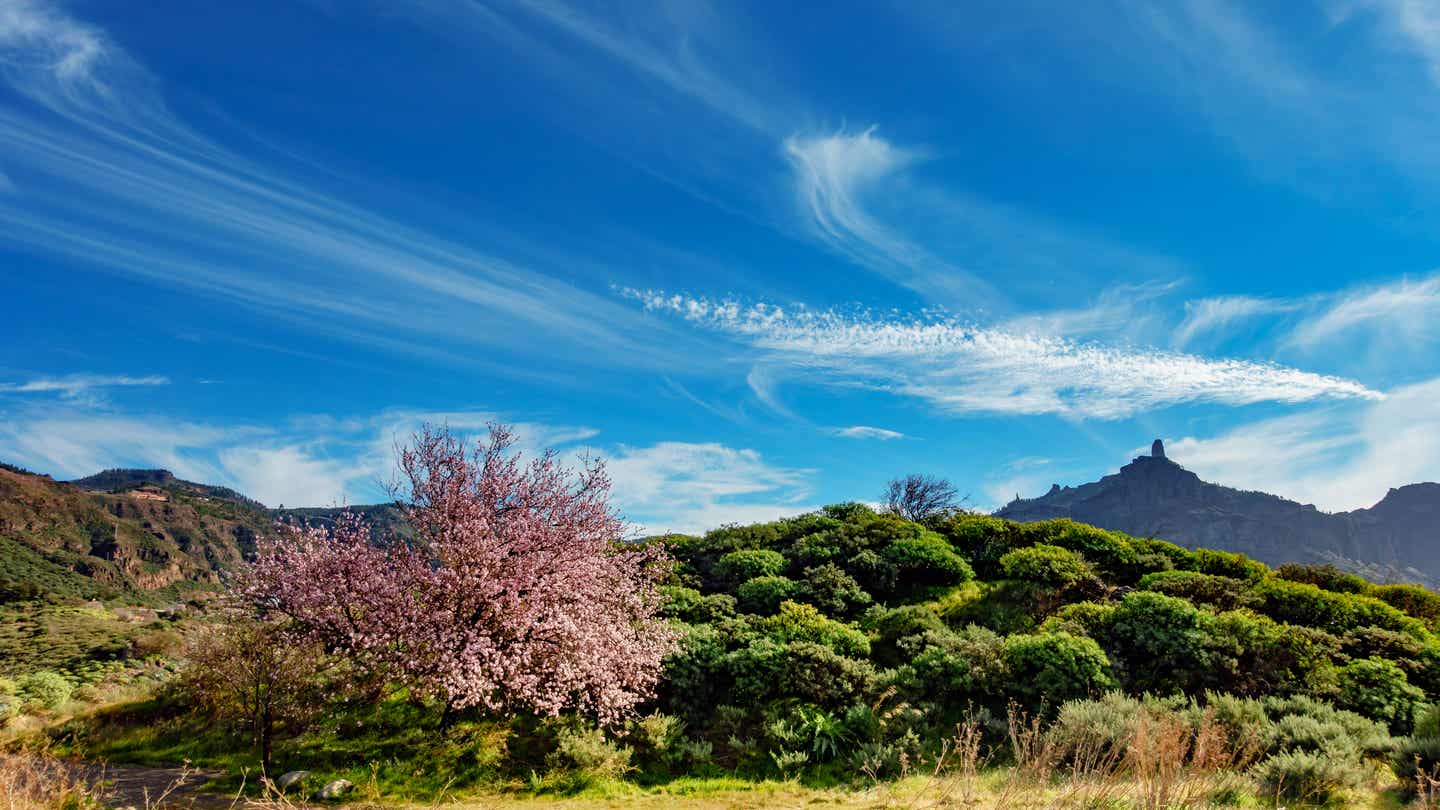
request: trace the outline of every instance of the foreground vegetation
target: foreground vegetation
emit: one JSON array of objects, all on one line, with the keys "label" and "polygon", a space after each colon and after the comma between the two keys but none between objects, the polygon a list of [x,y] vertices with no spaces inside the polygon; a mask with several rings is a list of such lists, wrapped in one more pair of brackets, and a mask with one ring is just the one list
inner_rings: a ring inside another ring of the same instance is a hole
[{"label": "foreground vegetation", "polygon": [[[341,596],[365,585],[309,590],[296,566],[323,563],[338,541],[326,533],[280,566],[286,590],[249,586],[246,610],[125,625],[129,640],[111,645],[100,677],[85,676],[84,653],[67,647],[14,659],[0,693],[11,728],[33,745],[41,728],[55,752],[116,762],[164,765],[187,762],[228,772],[215,790],[252,790],[290,770],[312,773],[288,788],[297,797],[340,778],[354,785],[352,794],[395,803],[492,796],[731,804],[1169,806],[1432,803],[1440,754],[1440,595],[1415,586],[1373,584],[1326,566],[1267,566],[1237,554],[1184,548],[1061,520],[1024,525],[945,508],[904,517],[846,503],[771,524],[721,527],[701,537],[667,536],[623,548],[638,563],[614,569],[636,588],[634,600],[615,601],[603,622],[636,610],[622,637],[592,627],[574,652],[592,665],[580,674],[563,658],[547,659],[546,682],[517,669],[501,695],[486,691],[487,670],[462,660],[463,683],[446,688],[451,671],[412,654],[419,642],[384,623],[385,602],[372,598],[366,621],[355,621]],[[660,655],[653,673],[637,663],[620,687],[587,655],[607,638],[626,638],[636,656]],[[392,598],[414,599],[465,559],[434,554],[429,563],[404,563],[417,579]],[[532,620],[485,623],[487,603],[466,602],[472,633],[434,636],[470,644],[475,633],[525,632]],[[106,611],[34,599],[8,609],[104,622]],[[316,593],[331,600],[301,616],[284,601]],[[77,693],[78,682],[110,684],[122,672],[127,686]],[[409,606],[400,626],[414,634],[425,611]],[[544,520],[524,530],[544,539],[557,523]],[[457,598],[438,586],[427,611]],[[523,545],[486,542],[509,558]],[[533,593],[545,583],[531,578],[519,592]],[[364,639],[337,635],[368,626]]]}]

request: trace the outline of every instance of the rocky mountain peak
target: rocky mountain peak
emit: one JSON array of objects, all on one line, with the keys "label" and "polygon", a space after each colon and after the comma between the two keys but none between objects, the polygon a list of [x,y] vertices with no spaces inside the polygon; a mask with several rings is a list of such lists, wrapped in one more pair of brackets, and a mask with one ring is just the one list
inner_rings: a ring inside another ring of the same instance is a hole
[{"label": "rocky mountain peak", "polygon": [[1393,489],[1375,507],[1330,515],[1307,505],[1265,493],[1240,490],[1204,481],[1166,455],[1162,439],[1154,440],[1149,455],[1139,455],[1117,472],[1090,483],[1053,488],[1039,497],[1017,499],[996,512],[997,516],[1025,522],[1064,517],[1141,537],[1161,537],[1184,545],[1238,551],[1271,564],[1294,561],[1336,563],[1376,580],[1440,582],[1440,484],[1412,484]]}]

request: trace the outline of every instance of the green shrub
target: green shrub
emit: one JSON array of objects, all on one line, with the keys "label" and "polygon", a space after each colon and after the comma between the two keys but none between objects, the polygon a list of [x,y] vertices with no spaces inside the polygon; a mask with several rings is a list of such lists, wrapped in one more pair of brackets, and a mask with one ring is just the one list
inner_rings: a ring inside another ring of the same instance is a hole
[{"label": "green shrub", "polygon": [[683,737],[686,724],[679,718],[661,713],[655,712],[630,720],[627,736],[636,751],[644,759],[654,762],[661,762],[671,759],[674,748]]},{"label": "green shrub", "polygon": [[1424,692],[1409,683],[1403,670],[1393,662],[1377,658],[1366,658],[1353,661],[1340,669],[1337,705],[1388,725],[1394,734],[1407,734],[1413,729],[1415,718],[1424,700]]},{"label": "green shrub", "polygon": [[1219,610],[1232,610],[1257,604],[1260,600],[1252,591],[1249,582],[1231,577],[1203,573],[1196,571],[1171,570],[1148,574],[1139,581],[1137,588],[1188,600],[1197,604],[1211,605]]},{"label": "green shrub", "polygon": [[663,600],[660,613],[669,618],[678,619],[689,624],[701,624],[712,623],[736,614],[736,599],[728,594],[712,594],[702,596],[698,590],[681,586],[665,586],[660,589]]},{"label": "green shrub", "polygon": [[1133,735],[1144,709],[1140,700],[1118,692],[1108,692],[1097,699],[1070,701],[1061,706],[1055,720],[1045,732],[1047,742],[1061,761],[1074,761],[1094,763],[1113,761],[1118,758]]},{"label": "green shrub", "polygon": [[815,606],[825,614],[836,617],[849,617],[872,603],[872,598],[855,579],[833,562],[804,569],[804,578],[799,589],[799,598]]},{"label": "green shrub", "polygon": [[1130,537],[1129,542],[1141,556],[1151,558],[1164,558],[1166,562],[1158,564],[1152,563],[1153,568],[1146,573],[1168,570],[1195,570],[1196,564],[1194,552],[1167,541],[1150,538],[1142,538]]},{"label": "green shrub", "polygon": [[845,657],[827,645],[804,641],[785,644],[783,685],[788,695],[816,705],[831,708],[840,708],[864,699],[873,691],[877,676],[874,666],[868,661]]},{"label": "green shrub", "polygon": [[1054,521],[1054,529],[1058,529],[1045,544],[1063,547],[1077,553],[1090,562],[1110,579],[1119,584],[1129,585],[1138,580],[1143,573],[1139,552],[1126,535],[1067,520]]},{"label": "green shrub", "polygon": [[632,754],[631,748],[618,746],[609,741],[601,730],[590,728],[562,728],[556,736],[556,747],[546,758],[546,765],[550,772],[546,777],[557,776],[573,789],[604,781],[619,779],[632,769],[630,762]]},{"label": "green shrub", "polygon": [[1308,717],[1325,724],[1332,724],[1343,728],[1350,741],[1347,748],[1360,756],[1373,759],[1385,756],[1393,749],[1393,740],[1383,724],[1350,711],[1341,709],[1325,701],[1302,695],[1265,698],[1262,703],[1268,716],[1277,723],[1285,717],[1293,715]]},{"label": "green shrub", "polygon": [[22,705],[22,701],[19,696],[19,686],[14,680],[7,678],[0,678],[0,728],[11,717],[19,713]]},{"label": "green shrub", "polygon": [[1212,660],[1208,646],[1209,616],[1185,600],[1145,591],[1136,591],[1126,595],[1115,609],[1108,631],[1104,638],[1106,648],[1115,656],[1127,688],[1131,691],[1167,694],[1182,690],[1197,691],[1209,675]]},{"label": "green shrub", "polygon": [[1258,580],[1265,577],[1269,572],[1268,566],[1239,553],[1197,548],[1192,555],[1194,570],[1208,574],[1229,577],[1242,580]]},{"label": "green shrub", "polygon": [[919,587],[957,584],[973,578],[974,573],[970,566],[950,545],[942,536],[930,531],[922,531],[916,535],[899,537],[880,550],[881,557],[895,566],[897,573],[897,587]]},{"label": "green shrub", "polygon": [[1038,544],[1033,546],[1008,552],[999,561],[1001,571],[1006,578],[1023,581],[1055,590],[1062,590],[1073,588],[1094,578],[1095,570],[1082,556],[1064,547],[1046,544]]},{"label": "green shrub", "polygon": [[1227,611],[1207,620],[1205,643],[1210,670],[1201,680],[1211,689],[1249,696],[1260,696],[1273,693],[1326,692],[1335,680],[1332,659],[1339,653],[1339,640],[1323,631],[1280,624],[1271,619],[1244,611]]},{"label": "green shrub", "polygon": [[74,684],[59,673],[48,671],[38,671],[21,676],[16,682],[18,696],[23,703],[37,705],[50,710],[57,709],[69,700],[74,690]]},{"label": "green shrub", "polygon": [[708,714],[721,698],[727,676],[726,646],[719,630],[712,625],[688,625],[681,628],[681,637],[664,662],[664,676],[658,687],[660,705],[668,712],[678,714],[693,721]]},{"label": "green shrub", "polygon": [[1094,696],[1117,686],[1108,659],[1095,640],[1063,633],[1010,636],[1004,640],[1003,654],[1010,694],[1026,706],[1032,708],[1047,704],[1057,707],[1066,701]]},{"label": "green shrub", "polygon": [[1364,772],[1357,763],[1348,758],[1336,757],[1327,754],[1305,751],[1288,751],[1272,755],[1253,768],[1252,773],[1259,791],[1264,797],[1317,804],[1327,804],[1337,800],[1347,791],[1359,787],[1364,777]]},{"label": "green shrub", "polygon": [[1369,589],[1368,595],[1380,600],[1431,626],[1440,624],[1440,594],[1416,585],[1400,584],[1379,585]]},{"label": "green shrub", "polygon": [[778,609],[781,603],[795,595],[799,589],[799,584],[789,578],[781,576],[761,576],[746,581],[739,586],[736,592],[738,607],[745,612],[761,615],[772,614]]},{"label": "green shrub", "polygon": [[1275,576],[1281,579],[1315,585],[1327,591],[1356,594],[1364,594],[1371,586],[1364,579],[1356,575],[1344,572],[1330,564],[1305,564],[1292,562],[1281,565],[1274,570]]},{"label": "green shrub", "polygon": [[1423,776],[1432,779],[1440,778],[1440,736],[1417,736],[1399,741],[1389,760],[1390,768],[1408,791],[1414,792],[1417,782],[1417,777]]},{"label": "green shrub", "polygon": [[737,584],[761,577],[776,577],[783,573],[786,567],[785,557],[777,551],[766,549],[745,549],[728,553],[721,557],[715,567],[715,575],[728,582]]},{"label": "green shrub", "polygon": [[758,638],[746,645],[725,655],[723,663],[731,685],[730,699],[735,705],[750,706],[768,701],[778,690],[789,687],[783,680],[787,665],[785,645],[770,638]]},{"label": "green shrub", "polygon": [[1308,715],[1292,714],[1282,716],[1271,725],[1265,743],[1265,750],[1276,752],[1295,750],[1328,754],[1335,757],[1348,757],[1356,755],[1355,742],[1346,726],[1334,720],[1325,720]]},{"label": "green shrub", "polygon": [[904,645],[909,655],[907,661],[892,672],[892,683],[905,699],[914,702],[939,702],[952,709],[963,710],[970,704],[993,704],[1003,709],[998,699],[1003,696],[1008,681],[1004,638],[989,629],[975,625],[969,625],[958,632],[944,629],[909,637]]},{"label": "green shrub", "polygon": [[874,624],[875,640],[872,646],[875,659],[881,666],[895,666],[902,663],[901,640],[921,636],[930,631],[938,632],[946,630],[946,625],[931,606],[920,604],[903,606],[884,612]]},{"label": "green shrub", "polygon": [[873,550],[867,549],[855,554],[846,561],[844,569],[858,581],[867,592],[874,594],[890,594],[894,592],[898,581],[899,569],[896,564]]},{"label": "green shrub", "polygon": [[1318,628],[1339,635],[1361,626],[1376,626],[1424,638],[1428,635],[1422,623],[1385,603],[1372,597],[1326,591],[1316,586],[1269,577],[1257,582],[1255,589],[1261,600],[1257,610],[1284,623]]},{"label": "green shrub", "polygon": [[1064,606],[1044,621],[1040,628],[1043,633],[1061,631],[1096,638],[1107,638],[1114,622],[1116,611],[1116,605],[1091,602],[1081,602]]},{"label": "green shrub", "polygon": [[855,627],[826,617],[812,606],[787,601],[780,604],[778,613],[763,620],[758,627],[765,635],[780,642],[803,641],[826,645],[841,655],[854,658],[867,658],[870,652],[870,642],[866,635]]}]

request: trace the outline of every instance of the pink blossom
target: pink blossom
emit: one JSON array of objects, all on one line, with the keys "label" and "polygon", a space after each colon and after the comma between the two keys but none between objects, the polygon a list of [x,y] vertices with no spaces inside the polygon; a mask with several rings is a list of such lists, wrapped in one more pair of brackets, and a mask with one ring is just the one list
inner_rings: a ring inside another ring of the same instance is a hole
[{"label": "pink blossom", "polygon": [[291,616],[299,631],[422,694],[441,698],[452,708],[482,707],[493,712],[529,711],[550,716],[571,709],[613,723],[650,695],[676,637],[659,617],[656,584],[666,562],[658,548],[620,542],[625,526],[609,505],[610,481],[600,461],[587,459],[577,471],[563,466],[552,450],[528,461],[512,450],[514,436],[506,427],[492,424],[488,437],[470,452],[446,430],[426,427],[401,454],[400,467],[409,489],[403,509],[416,537],[376,544],[359,516],[346,512],[332,530],[283,525],[279,540],[263,545],[240,583],[240,590],[259,610]]}]

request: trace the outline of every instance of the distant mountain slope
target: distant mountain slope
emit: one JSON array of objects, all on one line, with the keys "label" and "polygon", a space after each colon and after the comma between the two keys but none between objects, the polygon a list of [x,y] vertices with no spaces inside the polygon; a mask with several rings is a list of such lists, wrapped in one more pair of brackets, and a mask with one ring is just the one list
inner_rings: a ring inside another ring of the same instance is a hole
[{"label": "distant mountain slope", "polygon": [[[235,567],[254,550],[258,539],[272,534],[279,518],[322,523],[332,521],[340,508],[273,510],[228,488],[183,481],[164,470],[111,470],[66,483],[0,463],[0,591],[43,591],[90,598],[218,585],[224,572]],[[380,532],[403,531],[403,523],[393,505],[353,507]]]},{"label": "distant mountain slope", "polygon": [[1137,536],[1161,538],[1189,546],[1238,551],[1272,564],[1294,561],[1332,563],[1380,581],[1418,581],[1430,585],[1440,580],[1440,483],[1414,484],[1392,490],[1372,508],[1333,514],[1270,494],[1236,489],[1206,482],[1164,455],[1163,445],[1157,440],[1150,456],[1139,456],[1116,473],[1077,487],[1053,486],[1043,497],[1016,500],[997,511],[995,515],[1021,522],[1064,517]]}]

